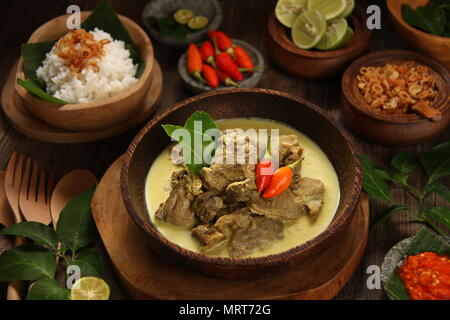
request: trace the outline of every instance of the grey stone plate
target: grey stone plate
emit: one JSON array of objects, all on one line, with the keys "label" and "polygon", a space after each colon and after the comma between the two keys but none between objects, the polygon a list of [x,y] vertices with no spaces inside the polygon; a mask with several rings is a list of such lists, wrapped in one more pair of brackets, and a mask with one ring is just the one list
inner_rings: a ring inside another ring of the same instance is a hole
[{"label": "grey stone plate", "polygon": [[[381,280],[384,289],[391,275],[395,271],[397,267],[401,265],[405,258],[405,254],[408,247],[411,243],[414,237],[410,237],[401,241],[391,248],[385,256],[383,263],[381,267]],[[385,291],[388,296],[391,300],[395,300],[389,294]],[[450,238],[446,238],[440,237],[444,240],[445,238],[450,244]]]},{"label": "grey stone plate", "polygon": [[[229,86],[220,85],[216,88],[212,88],[202,83],[198,80],[193,78],[187,73],[186,64],[186,51],[180,58],[178,62],[178,71],[184,83],[193,93],[197,94],[206,92],[214,90],[221,90],[232,89],[235,87]],[[247,51],[253,61],[255,67],[264,65],[264,60],[262,55],[256,48],[244,41],[235,39],[232,39],[233,44],[237,45],[241,47]],[[256,86],[259,82],[263,74],[264,70],[263,69],[259,69],[252,73],[244,73],[244,80],[238,82],[240,88],[252,88]]]},{"label": "grey stone plate", "polygon": [[[217,0],[151,0],[143,10],[143,22],[150,36],[154,39],[162,43],[172,47],[186,47],[189,43],[198,42],[202,39],[209,30],[216,30],[220,26],[222,19],[222,10]],[[151,17],[158,19],[169,17],[178,9],[189,9],[193,11],[195,15],[201,15],[207,17],[210,23],[203,30],[188,33],[186,39],[182,40],[160,34],[160,31],[149,23],[148,18]]]}]

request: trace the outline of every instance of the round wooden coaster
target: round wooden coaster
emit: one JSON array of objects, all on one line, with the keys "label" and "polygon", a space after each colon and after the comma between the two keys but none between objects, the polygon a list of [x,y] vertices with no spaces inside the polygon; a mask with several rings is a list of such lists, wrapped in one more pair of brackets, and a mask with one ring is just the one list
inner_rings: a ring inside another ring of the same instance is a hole
[{"label": "round wooden coaster", "polygon": [[31,138],[43,141],[57,143],[79,143],[95,141],[115,136],[130,130],[141,124],[151,116],[156,111],[161,96],[163,84],[163,76],[159,64],[155,61],[153,72],[153,79],[144,103],[141,113],[134,118],[112,128],[97,131],[87,132],[74,132],[66,131],[53,127],[31,114],[23,105],[20,98],[15,91],[15,80],[17,63],[13,66],[2,90],[1,103],[3,111],[10,125],[19,132]]},{"label": "round wooden coaster", "polygon": [[350,278],[358,265],[365,249],[368,233],[369,210],[367,196],[362,196],[353,219],[349,226],[326,252],[309,263],[290,270],[281,272],[276,276],[259,280],[230,280],[210,277],[183,265],[178,264],[167,258],[156,253],[149,245],[149,236],[139,229],[126,212],[120,192],[120,179],[121,157],[106,172],[97,188],[91,205],[94,218],[101,237],[118,275],[129,294],[136,299],[299,299],[332,299]]}]

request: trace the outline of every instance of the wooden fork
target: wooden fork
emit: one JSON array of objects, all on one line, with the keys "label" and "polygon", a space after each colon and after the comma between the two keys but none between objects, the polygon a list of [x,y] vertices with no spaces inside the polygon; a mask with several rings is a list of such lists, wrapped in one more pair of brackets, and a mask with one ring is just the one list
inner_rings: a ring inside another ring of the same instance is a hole
[{"label": "wooden fork", "polygon": [[[20,212],[19,205],[19,196],[23,172],[23,157],[21,154],[17,162],[17,153],[13,152],[8,163],[5,179],[5,193],[9,204],[13,212],[14,218],[14,222],[17,223],[24,221]],[[8,285],[7,292],[7,300],[21,300],[21,297],[24,290],[24,281],[13,281]],[[15,239],[14,246],[16,247],[24,244],[24,238],[16,236]]]},{"label": "wooden fork", "polygon": [[27,221],[34,221],[42,223],[46,225],[50,224],[51,220],[50,205],[50,200],[54,185],[52,176],[50,174],[47,179],[45,172],[39,169],[35,161],[31,166],[31,159],[27,159],[25,165],[23,179],[20,190],[19,201],[19,206],[20,210]]},{"label": "wooden fork", "polygon": [[23,154],[17,157],[17,153],[13,152],[11,155],[6,172],[5,181],[5,190],[6,196],[14,215],[14,222],[18,223],[23,221],[23,218],[20,212],[19,205],[19,197],[22,180],[23,172]]}]

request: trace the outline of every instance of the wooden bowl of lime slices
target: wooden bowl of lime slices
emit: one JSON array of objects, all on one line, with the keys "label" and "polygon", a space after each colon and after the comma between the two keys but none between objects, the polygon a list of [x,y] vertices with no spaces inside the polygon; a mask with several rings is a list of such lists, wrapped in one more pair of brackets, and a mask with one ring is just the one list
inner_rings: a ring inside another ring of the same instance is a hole
[{"label": "wooden bowl of lime slices", "polygon": [[[356,6],[353,0],[307,0],[279,0],[273,14],[269,18],[268,26],[269,36],[269,52],[272,59],[284,70],[298,77],[312,80],[332,77],[342,71],[353,60],[368,51],[372,31],[365,26],[367,17],[362,7]],[[332,5],[325,6],[332,1]]]}]

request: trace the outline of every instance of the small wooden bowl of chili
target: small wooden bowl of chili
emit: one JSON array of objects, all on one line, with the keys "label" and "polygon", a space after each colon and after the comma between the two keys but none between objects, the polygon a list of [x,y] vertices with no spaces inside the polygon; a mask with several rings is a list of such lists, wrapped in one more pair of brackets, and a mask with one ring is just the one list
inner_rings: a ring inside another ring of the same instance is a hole
[{"label": "small wooden bowl of chili", "polygon": [[289,73],[301,78],[313,80],[332,77],[343,71],[349,63],[369,50],[370,39],[372,34],[372,30],[368,29],[366,25],[367,16],[361,7],[357,6],[352,15],[348,17],[349,24],[355,32],[353,38],[349,43],[343,47],[335,50],[328,51],[306,50],[301,49],[295,45],[290,36],[290,30],[284,26],[276,19],[275,14],[271,15],[268,22],[269,40],[268,42],[270,55],[276,64]]},{"label": "small wooden bowl of chili", "polygon": [[[414,52],[404,51],[380,51],[362,57],[349,66],[345,72],[341,83],[342,89],[341,103],[344,120],[353,131],[370,140],[384,145],[395,146],[411,146],[431,141],[445,132],[450,124],[450,76],[445,67],[435,60]],[[434,98],[421,98],[422,86],[425,74],[428,81],[433,81]],[[398,76],[393,70],[394,75],[380,74],[380,70],[387,69],[409,72],[408,68],[419,68],[410,73],[405,81],[407,74]],[[426,99],[425,114],[415,110],[416,106],[422,105]],[[365,82],[361,77],[378,79],[382,79],[379,83]],[[374,102],[382,96],[387,96],[386,101],[380,105]],[[380,85],[383,91],[379,93],[373,88]],[[409,105],[405,106],[402,99],[410,99]],[[362,75],[362,70],[368,71],[374,75]],[[419,74],[419,78],[415,80],[416,74]],[[391,76],[397,80],[392,82]]]}]

